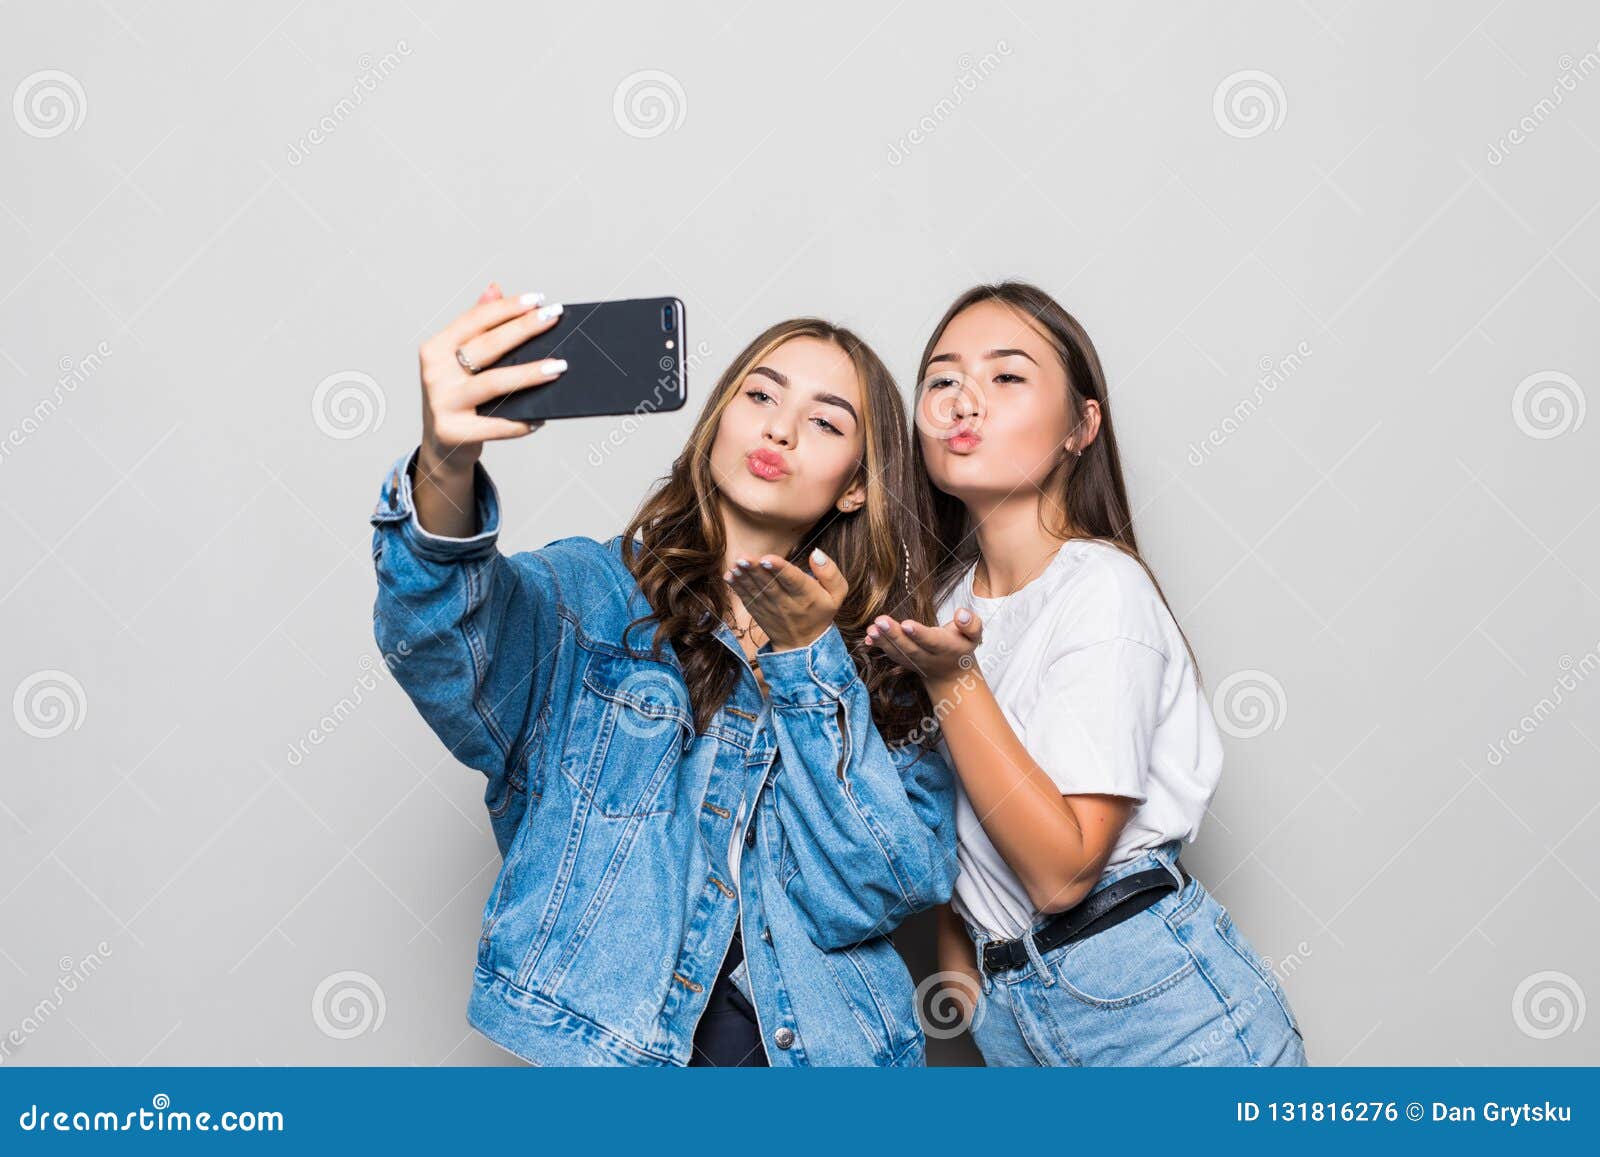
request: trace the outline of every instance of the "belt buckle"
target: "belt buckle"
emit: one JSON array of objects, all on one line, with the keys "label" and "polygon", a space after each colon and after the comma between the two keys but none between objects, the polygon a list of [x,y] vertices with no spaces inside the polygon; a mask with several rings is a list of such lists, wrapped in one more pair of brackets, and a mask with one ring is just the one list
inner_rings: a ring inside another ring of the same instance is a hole
[{"label": "belt buckle", "polygon": [[1019,967],[1021,962],[1015,958],[1020,953],[1026,961],[1026,950],[1022,948],[1020,938],[1001,941],[991,941],[986,944],[984,950],[984,969],[990,973],[1009,971]]}]

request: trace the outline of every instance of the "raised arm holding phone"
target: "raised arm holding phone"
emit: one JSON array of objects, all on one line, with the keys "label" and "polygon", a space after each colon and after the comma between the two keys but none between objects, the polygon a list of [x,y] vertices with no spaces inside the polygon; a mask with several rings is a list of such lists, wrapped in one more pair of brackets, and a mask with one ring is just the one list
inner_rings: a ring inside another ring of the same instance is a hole
[{"label": "raised arm holding phone", "polygon": [[[576,535],[509,555],[499,550],[500,493],[480,461],[485,442],[525,437],[541,423],[485,415],[480,408],[522,390],[554,389],[565,368],[547,359],[494,364],[571,319],[530,295],[506,299],[495,287],[421,347],[422,442],[392,466],[371,519],[378,588],[373,631],[384,651],[405,655],[394,675],[451,754],[486,775],[485,801],[503,861],[485,906],[467,1020],[503,1047],[538,1064],[923,1065],[926,1053],[909,974],[888,933],[909,914],[947,901],[955,875],[953,775],[923,725],[932,709],[920,681],[862,644],[874,615],[927,616],[917,525],[889,489],[904,483],[912,452],[903,405],[883,362],[852,332],[812,317],[776,323],[737,354],[708,397],[684,448],[620,534],[603,541]],[[608,359],[621,368],[647,348],[681,352],[681,302],[677,316],[642,314]],[[637,373],[611,378],[620,393],[648,386]]]}]

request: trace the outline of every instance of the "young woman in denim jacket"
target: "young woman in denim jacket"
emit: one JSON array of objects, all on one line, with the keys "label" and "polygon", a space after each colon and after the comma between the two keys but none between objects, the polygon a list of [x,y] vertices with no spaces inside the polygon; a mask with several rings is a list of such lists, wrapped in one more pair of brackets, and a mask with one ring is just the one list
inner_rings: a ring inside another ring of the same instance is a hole
[{"label": "young woman in denim jacket", "polygon": [[[920,682],[860,643],[873,614],[928,615],[909,577],[922,567],[920,535],[891,493],[906,488],[911,452],[902,401],[884,365],[853,333],[812,318],[775,324],[737,356],[708,399],[685,448],[623,532],[604,542],[576,535],[507,556],[499,550],[500,498],[479,459],[484,442],[522,437],[541,426],[476,414],[481,401],[558,377],[562,362],[473,371],[556,323],[561,310],[531,294],[506,300],[495,288],[421,347],[423,439],[392,467],[371,520],[378,585],[373,628],[400,684],[453,756],[487,775],[485,800],[504,862],[484,909],[467,1020],[495,1042],[533,1063],[561,1065],[922,1065],[926,1054],[909,975],[888,934],[906,915],[947,901],[954,877],[953,775],[922,724],[931,708]],[[553,500],[532,498],[523,519]]]},{"label": "young woman in denim jacket", "polygon": [[[916,399],[920,500],[928,509],[939,624],[885,615],[867,632],[874,645],[921,674],[935,702],[959,782],[957,821],[962,866],[951,905],[941,909],[940,958],[952,1004],[966,998],[974,1040],[992,1065],[1304,1065],[1305,1052],[1293,1011],[1274,974],[1213,896],[1176,861],[1182,843],[1193,840],[1217,785],[1223,753],[1191,650],[1137,549],[1099,358],[1083,327],[1043,291],[1017,282],[969,290],[951,306],[922,353]],[[1084,925],[1082,939],[1042,931],[1055,915],[1140,872],[1157,885],[1137,898],[1155,902],[1118,922]]]}]

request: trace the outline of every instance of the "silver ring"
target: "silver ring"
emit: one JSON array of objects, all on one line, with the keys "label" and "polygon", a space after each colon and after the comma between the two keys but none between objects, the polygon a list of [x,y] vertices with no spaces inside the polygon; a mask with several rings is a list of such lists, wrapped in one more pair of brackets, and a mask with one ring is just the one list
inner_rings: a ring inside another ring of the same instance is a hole
[{"label": "silver ring", "polygon": [[476,374],[480,368],[472,363],[464,353],[463,349],[458,347],[455,352],[455,357],[459,364],[464,369],[470,374]]}]

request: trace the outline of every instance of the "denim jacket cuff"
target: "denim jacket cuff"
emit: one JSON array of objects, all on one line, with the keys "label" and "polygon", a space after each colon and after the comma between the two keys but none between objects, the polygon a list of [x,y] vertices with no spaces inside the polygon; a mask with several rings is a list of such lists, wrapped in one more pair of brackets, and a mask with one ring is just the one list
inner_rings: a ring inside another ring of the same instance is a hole
[{"label": "denim jacket cuff", "polygon": [[758,653],[758,661],[774,706],[818,706],[839,699],[859,673],[835,622],[830,624],[826,631],[808,646],[789,650]]},{"label": "denim jacket cuff", "polygon": [[480,461],[474,463],[474,493],[480,533],[466,537],[454,537],[435,534],[423,528],[416,514],[411,472],[420,453],[420,444],[393,463],[380,491],[380,497],[370,517],[370,521],[376,528],[390,523],[398,528],[418,555],[435,561],[450,562],[482,554],[495,544],[499,532],[499,498],[497,488]]}]

